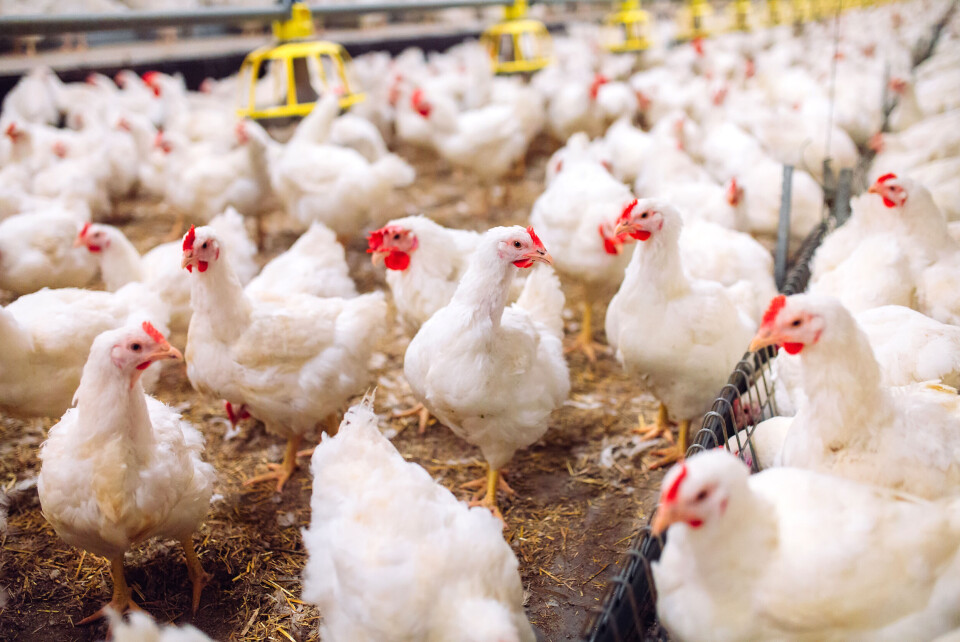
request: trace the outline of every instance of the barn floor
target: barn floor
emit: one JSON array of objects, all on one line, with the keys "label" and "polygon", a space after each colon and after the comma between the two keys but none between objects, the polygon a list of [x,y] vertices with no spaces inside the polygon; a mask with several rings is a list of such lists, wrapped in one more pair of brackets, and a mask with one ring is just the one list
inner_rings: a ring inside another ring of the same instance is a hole
[{"label": "barn floor", "polygon": [[[515,456],[507,475],[518,496],[502,504],[507,525],[506,536],[520,560],[529,616],[544,640],[578,640],[593,612],[599,609],[607,581],[617,572],[621,555],[655,503],[660,474],[646,471],[646,451],[655,444],[641,441],[630,432],[641,410],[653,419],[652,399],[622,373],[612,354],[602,354],[594,365],[578,353],[569,355],[573,392],[542,441]],[[283,443],[249,420],[240,437],[225,441],[226,423],[221,402],[204,398],[190,388],[181,363],[165,369],[156,396],[179,409],[207,435],[206,458],[219,470],[217,493],[206,522],[195,537],[204,566],[215,578],[204,592],[198,614],[190,615],[188,579],[182,551],[175,542],[150,541],[126,556],[126,576],[143,608],[159,620],[193,624],[217,640],[318,640],[317,625],[322,613],[301,601],[299,576],[305,561],[299,530],[308,525],[311,479],[303,466],[279,496],[266,487],[244,488],[241,481],[282,458]],[[33,485],[39,468],[37,450],[53,421],[27,422],[0,417],[0,485],[10,496],[9,530],[0,541],[0,640],[97,640],[107,636],[105,623],[76,628],[74,624],[110,599],[109,563],[65,545],[43,519]],[[542,137],[531,147],[524,176],[506,179],[485,198],[483,187],[425,152],[408,147],[398,151],[418,169],[417,183],[393,197],[391,218],[422,212],[446,225],[479,229],[498,224],[523,224],[543,186],[545,162],[558,144]],[[414,418],[395,418],[391,412],[413,404],[402,373],[402,356],[409,340],[398,326],[377,360],[378,389],[376,403],[382,426],[405,457],[424,466],[440,482],[463,499],[469,494],[458,486],[481,471],[480,453],[434,423],[419,437]],[[112,218],[142,251],[165,239],[175,216],[161,203],[138,200],[120,204]],[[382,272],[370,266],[363,239],[355,239],[347,249],[352,271],[362,291],[383,287]],[[287,247],[297,238],[293,225],[278,214],[268,220],[264,261]],[[567,334],[575,334],[583,291],[568,282]],[[185,336],[173,336],[173,344],[183,347]]]}]

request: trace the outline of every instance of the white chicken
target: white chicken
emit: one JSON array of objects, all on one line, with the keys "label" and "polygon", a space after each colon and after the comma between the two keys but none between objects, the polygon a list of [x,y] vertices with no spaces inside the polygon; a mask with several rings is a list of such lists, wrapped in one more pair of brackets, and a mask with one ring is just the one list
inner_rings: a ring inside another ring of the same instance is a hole
[{"label": "white chicken", "polygon": [[254,296],[265,295],[269,296],[280,293],[301,293],[319,297],[334,297],[351,298],[357,296],[356,286],[349,274],[344,248],[337,242],[335,234],[319,222],[314,222],[287,251],[272,259],[245,288],[246,293]]},{"label": "white chicken", "polygon": [[[107,290],[114,291],[131,282],[142,282],[170,307],[170,326],[177,330],[186,330],[191,314],[189,277],[180,267],[181,243],[176,241],[156,246],[141,256],[120,229],[108,225],[87,223],[77,235],[75,244],[84,246],[99,264],[101,275]],[[231,254],[236,273],[242,284],[248,283],[257,271],[256,246],[247,236],[242,216],[231,206],[226,211],[213,219],[210,224]]]},{"label": "white chicken", "polygon": [[450,303],[425,322],[406,350],[403,370],[416,398],[445,425],[463,439],[479,447],[488,465],[487,478],[474,481],[481,504],[497,512],[497,486],[505,487],[498,471],[511,459],[515,451],[536,442],[548,430],[550,414],[566,400],[570,387],[568,368],[563,356],[561,316],[564,300],[558,277],[549,269],[532,272],[516,304],[506,307],[510,287],[519,269],[531,268],[535,262],[551,263],[550,256],[532,228],[500,227],[489,230],[481,237]]},{"label": "white chicken", "polygon": [[45,287],[59,288],[72,287],[84,287],[93,281],[97,270],[96,262],[86,252],[73,248],[73,241],[82,223],[82,218],[76,212],[60,207],[51,208],[15,215],[0,221],[0,288],[21,295],[31,293]]},{"label": "white chicken", "polygon": [[618,359],[630,373],[638,375],[661,403],[655,425],[640,427],[640,433],[646,437],[669,436],[669,417],[679,422],[679,441],[675,446],[653,453],[662,456],[652,465],[659,467],[685,455],[690,423],[703,415],[739,359],[756,326],[747,313],[740,309],[724,287],[716,282],[694,279],[687,275],[679,249],[682,219],[670,204],[647,198],[638,202],[621,217],[615,234],[628,234],[640,241],[627,268],[623,282],[607,309],[606,330],[608,342],[616,351]]},{"label": "white chicken", "polygon": [[385,226],[368,234],[368,250],[375,264],[382,260],[387,268],[386,279],[398,312],[408,329],[415,331],[438,310],[449,304],[481,236],[477,232],[443,227],[425,216],[419,215],[390,220]]},{"label": "white chicken", "polygon": [[213,640],[197,629],[189,625],[178,627],[172,624],[160,625],[147,614],[142,612],[132,612],[128,614],[126,621],[112,609],[108,615],[113,642],[213,642]]},{"label": "white chicken", "polygon": [[331,642],[399,642],[407,640],[478,642],[534,642],[534,634],[522,610],[523,594],[516,557],[501,535],[501,526],[487,510],[466,507],[415,463],[407,462],[379,430],[371,399],[348,410],[335,437],[324,439],[314,452],[311,467],[314,476],[310,527],[302,533],[308,557],[303,576],[303,599],[318,605],[324,614],[319,635]]},{"label": "white chicken", "polygon": [[[114,293],[100,292],[70,288],[46,289],[21,297],[0,311],[0,344],[3,348],[0,358],[0,410],[8,414],[27,417],[60,416],[71,406],[91,344],[97,335],[130,322],[150,321],[159,328],[165,328],[168,321],[169,311],[152,293],[140,284],[131,284]],[[146,372],[144,384],[149,389],[157,379],[158,369]]]},{"label": "white chicken", "polygon": [[191,302],[193,309],[187,340],[187,376],[198,391],[219,398],[263,421],[267,430],[288,439],[284,460],[274,471],[248,480],[247,484],[276,479],[278,493],[295,470],[297,449],[304,436],[320,422],[336,416],[349,397],[363,390],[369,377],[368,360],[384,330],[388,311],[382,292],[347,299],[333,298],[323,299],[300,293],[265,295],[256,298],[246,295],[229,261],[228,253],[213,229],[204,227],[188,231],[182,245],[182,266],[191,272]]},{"label": "white chicken", "polygon": [[51,430],[40,451],[41,468],[37,486],[44,516],[68,544],[110,559],[114,589],[109,604],[80,623],[104,617],[106,608],[122,611],[136,607],[124,577],[123,560],[126,551],[140,543],[156,537],[177,539],[183,546],[193,587],[192,608],[197,611],[202,589],[211,577],[204,571],[194,549],[191,537],[208,511],[216,475],[212,466],[202,461],[203,438],[198,430],[165,404],[145,394],[139,379],[144,370],[157,360],[183,358],[151,324],[126,326],[101,334],[94,340],[76,396],[77,402]]},{"label": "white chicken", "polygon": [[[960,500],[934,502],[805,470],[778,468],[753,475],[731,454],[714,449],[674,467],[665,477],[652,532],[669,534],[660,559],[653,564],[658,616],[673,638],[680,640],[927,640],[960,627]],[[744,563],[745,551],[749,551],[749,563]]]},{"label": "white chicken", "polygon": [[622,280],[631,252],[625,247],[627,236],[614,234],[618,218],[635,198],[626,186],[615,178],[601,165],[591,160],[564,160],[563,168],[534,203],[529,221],[550,248],[555,267],[560,274],[586,284],[580,334],[572,348],[581,350],[592,363],[596,360],[596,350],[605,348],[593,340],[592,312],[594,304],[607,302]]},{"label": "white chicken", "polygon": [[780,453],[781,465],[805,468],[883,486],[931,499],[953,494],[960,483],[960,400],[955,389],[936,383],[922,383],[893,389],[882,386],[879,366],[865,334],[858,327],[852,315],[835,299],[808,295],[776,298],[764,316],[764,321],[750,345],[751,350],[778,343],[790,354],[800,354],[803,388],[808,400],[797,410]]}]

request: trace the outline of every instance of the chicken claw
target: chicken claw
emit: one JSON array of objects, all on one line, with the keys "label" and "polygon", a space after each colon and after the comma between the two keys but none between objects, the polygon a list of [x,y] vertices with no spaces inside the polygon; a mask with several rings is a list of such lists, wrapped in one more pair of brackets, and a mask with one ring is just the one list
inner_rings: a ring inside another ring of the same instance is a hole
[{"label": "chicken claw", "polygon": [[262,474],[251,478],[245,481],[243,485],[247,486],[266,481],[277,480],[276,492],[282,492],[283,487],[287,480],[291,477],[297,466],[296,461],[297,452],[302,440],[301,436],[295,436],[288,439],[285,455],[282,463],[278,464],[269,463],[268,466],[273,472]]},{"label": "chicken claw", "polygon": [[125,580],[123,568],[123,559],[122,554],[119,558],[111,559],[111,575],[114,585],[113,599],[96,612],[78,622],[76,626],[86,625],[105,618],[109,610],[122,614],[130,610],[139,611],[143,610],[133,600],[130,589]]},{"label": "chicken claw", "polygon": [[501,512],[498,507],[496,496],[498,490],[502,491],[508,496],[515,496],[516,492],[509,486],[499,471],[488,466],[487,474],[480,478],[460,485],[463,489],[477,490],[469,503],[469,507],[482,506],[488,509],[505,525],[505,521]]},{"label": "chicken claw", "polygon": [[394,411],[393,416],[397,418],[401,418],[414,415],[418,415],[418,435],[422,435],[424,434],[431,417],[429,410],[421,403],[419,403],[414,406],[406,410]]},{"label": "chicken claw", "polygon": [[658,458],[649,465],[649,470],[655,470],[663,467],[683,459],[686,455],[689,429],[690,423],[688,419],[680,422],[678,430],[678,439],[677,443],[666,448],[652,450],[651,454]]},{"label": "chicken claw", "polygon": [[673,438],[670,427],[667,410],[665,406],[661,404],[659,408],[657,418],[654,424],[646,424],[642,412],[639,416],[638,426],[632,431],[639,435],[645,440],[650,440],[660,438],[673,442]]},{"label": "chicken claw", "polygon": [[188,574],[192,583],[192,613],[196,614],[198,609],[202,590],[213,578],[210,574],[204,571],[193,545],[192,538],[188,537],[180,541],[185,553],[186,562],[188,569]]},{"label": "chicken claw", "polygon": [[588,303],[583,303],[583,313],[580,332],[577,337],[570,345],[565,348],[564,352],[569,353],[575,351],[579,351],[584,353],[590,363],[595,363],[597,358],[596,353],[606,351],[606,345],[593,340],[592,312],[592,306]]}]

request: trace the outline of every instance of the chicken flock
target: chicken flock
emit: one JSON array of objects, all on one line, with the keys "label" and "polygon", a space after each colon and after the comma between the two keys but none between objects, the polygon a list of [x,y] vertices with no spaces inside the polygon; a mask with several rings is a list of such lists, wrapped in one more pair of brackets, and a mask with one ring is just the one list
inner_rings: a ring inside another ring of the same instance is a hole
[{"label": "chicken flock", "polygon": [[[117,639],[161,639],[139,609],[124,574],[124,553],[152,538],[177,540],[183,548],[196,612],[211,580],[192,542],[213,497],[218,472],[204,460],[204,429],[152,395],[162,366],[206,397],[221,402],[232,432],[251,417],[286,444],[283,459],[245,481],[281,494],[306,454],[313,480],[310,526],[303,530],[302,598],[320,607],[322,640],[532,641],[517,557],[503,537],[511,488],[502,469],[552,428],[571,391],[571,366],[590,368],[598,354],[611,350],[629,377],[659,401],[654,422],[641,415],[635,430],[644,440],[661,440],[651,469],[680,462],[666,474],[652,530],[670,535],[654,570],[660,620],[676,639],[934,640],[960,628],[960,304],[960,20],[951,19],[930,59],[914,68],[910,49],[947,10],[944,2],[919,1],[842,14],[835,51],[832,23],[737,33],[648,52],[639,71],[634,57],[603,54],[591,26],[576,26],[555,42],[557,62],[528,79],[493,77],[484,48],[467,42],[442,53],[366,54],[353,63],[368,100],[342,115],[332,93],[284,136],[232,114],[237,78],[205,81],[202,92],[188,91],[179,75],[125,72],[69,84],[38,67],[5,97],[0,122],[0,287],[14,300],[0,310],[0,412],[14,418],[61,417],[40,448],[37,488],[44,516],[66,543],[109,560],[114,593],[105,607],[80,622],[106,617]],[[424,149],[483,184],[486,204],[503,197],[503,176],[522,170],[531,142],[544,132],[566,143],[547,161],[545,184],[526,221],[479,231],[447,227],[423,214],[395,216],[386,203],[417,180],[413,166],[389,149],[395,140]],[[409,337],[402,368],[425,427],[430,416],[480,452],[487,466],[468,505],[399,453],[378,425],[373,361],[394,326]],[[753,475],[733,454],[719,450],[683,460],[691,434],[747,347],[780,346],[772,394],[780,414],[757,425],[744,458],[763,472]],[[852,200],[851,220],[828,235],[814,257],[808,294],[778,296],[770,248],[778,230],[782,164],[794,164],[790,227],[794,248],[823,218],[824,165],[854,168],[867,148],[875,152],[867,191]],[[116,202],[142,196],[160,200],[178,216],[168,241],[143,254],[109,217]],[[348,265],[363,244],[386,288],[360,293]],[[299,237],[263,267],[260,255],[280,210]],[[566,293],[573,284],[585,288],[579,326],[565,338]],[[885,65],[899,103],[881,133]],[[204,639],[196,629],[169,630],[164,635]],[[603,333],[592,321],[605,309]]]}]

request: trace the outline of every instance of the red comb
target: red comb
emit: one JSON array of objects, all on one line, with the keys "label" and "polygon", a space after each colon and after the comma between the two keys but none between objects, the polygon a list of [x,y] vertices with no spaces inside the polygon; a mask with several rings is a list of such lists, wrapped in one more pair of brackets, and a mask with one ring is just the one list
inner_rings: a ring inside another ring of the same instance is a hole
[{"label": "red comb", "polygon": [[91,227],[91,223],[90,222],[86,222],[83,226],[79,234],[81,238],[85,237],[88,232],[90,227]]},{"label": "red comb", "polygon": [[603,75],[601,74],[596,74],[592,83],[590,86],[590,94],[591,98],[595,100],[597,97],[600,87],[610,81]]},{"label": "red comb", "polygon": [[383,239],[385,232],[385,227],[377,230],[370,232],[367,237],[368,246],[367,253],[372,253],[379,249],[383,244]]},{"label": "red comb", "polygon": [[773,323],[779,313],[786,304],[786,295],[777,295],[771,302],[768,308],[762,318],[762,325],[767,325]]},{"label": "red comb", "polygon": [[185,234],[182,247],[183,251],[192,250],[194,245],[196,235],[195,232],[195,226],[191,225],[190,230]]},{"label": "red comb", "polygon": [[881,184],[887,181],[892,180],[896,180],[897,178],[896,174],[892,173],[888,173],[879,177],[876,181],[876,183]]},{"label": "red comb", "polygon": [[162,346],[168,344],[167,339],[148,321],[144,321],[142,325],[143,330],[155,341]]},{"label": "red comb", "polygon": [[5,131],[6,135],[12,137],[16,136],[18,132],[17,128],[16,123],[11,122],[7,127]]},{"label": "red comb", "polygon": [[142,74],[142,78],[145,83],[149,84],[153,83],[156,79],[160,72],[156,71],[147,71]]},{"label": "red comb", "polygon": [[529,226],[525,229],[533,241],[535,246],[540,248],[545,249],[543,244],[535,232],[532,226]]},{"label": "red comb", "polygon": [[681,469],[679,474],[668,489],[664,493],[662,503],[669,503],[675,501],[679,493],[681,484],[687,475],[688,470],[685,462],[681,462]]},{"label": "red comb", "polygon": [[630,203],[626,205],[618,219],[618,222],[624,222],[629,219],[631,213],[638,203],[638,199],[633,199]]},{"label": "red comb", "polygon": [[704,56],[703,42],[703,38],[695,38],[692,42],[693,47],[698,56]]}]

